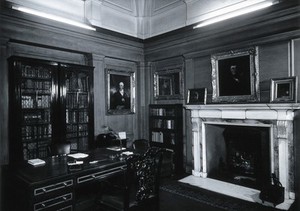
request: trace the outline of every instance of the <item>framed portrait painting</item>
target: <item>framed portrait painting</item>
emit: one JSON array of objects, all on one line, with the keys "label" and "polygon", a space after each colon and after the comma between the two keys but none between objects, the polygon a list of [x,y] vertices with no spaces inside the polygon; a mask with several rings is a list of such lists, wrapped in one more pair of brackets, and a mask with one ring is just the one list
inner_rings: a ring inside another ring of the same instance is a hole
[{"label": "framed portrait painting", "polygon": [[271,98],[270,102],[276,103],[289,102],[293,102],[293,103],[297,102],[297,77],[287,77],[285,78],[281,78],[271,79]]},{"label": "framed portrait painting", "polygon": [[154,72],[154,97],[156,100],[177,99],[182,99],[183,97],[183,71],[182,66],[175,66],[177,67],[173,67],[166,69],[162,69]]},{"label": "framed portrait painting", "polygon": [[107,113],[110,114],[130,114],[135,112],[135,73],[131,71],[118,70],[112,69],[106,69],[107,94]]},{"label": "framed portrait painting", "polygon": [[230,52],[219,53],[211,56],[212,72],[212,83],[213,91],[212,102],[221,103],[249,102],[255,102],[259,101],[259,83],[258,60],[258,50],[256,46],[251,48],[243,49],[228,51]]},{"label": "framed portrait painting", "polygon": [[187,100],[187,104],[206,104],[207,92],[207,88],[200,88],[196,89],[189,89],[188,92]]}]

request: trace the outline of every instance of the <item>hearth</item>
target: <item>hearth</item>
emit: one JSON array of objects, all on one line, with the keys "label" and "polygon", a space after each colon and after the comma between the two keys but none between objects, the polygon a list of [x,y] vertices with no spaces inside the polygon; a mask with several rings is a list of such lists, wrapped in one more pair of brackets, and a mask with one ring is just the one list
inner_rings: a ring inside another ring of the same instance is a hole
[{"label": "hearth", "polygon": [[[229,125],[212,125],[214,126],[207,125],[207,142],[211,142],[214,144],[208,144],[207,147],[208,154],[213,151],[215,153],[211,155],[212,161],[218,163],[215,165],[209,165],[213,167],[208,168],[208,177],[248,187],[259,189],[262,187],[262,184],[270,183],[270,155],[269,144],[270,140],[269,135],[269,127],[253,127]],[[223,131],[222,133],[218,133],[220,137],[212,136],[208,134],[215,133],[217,126],[219,131]],[[210,149],[211,147],[220,148],[221,150]],[[216,140],[211,140],[211,138],[215,138]]]}]

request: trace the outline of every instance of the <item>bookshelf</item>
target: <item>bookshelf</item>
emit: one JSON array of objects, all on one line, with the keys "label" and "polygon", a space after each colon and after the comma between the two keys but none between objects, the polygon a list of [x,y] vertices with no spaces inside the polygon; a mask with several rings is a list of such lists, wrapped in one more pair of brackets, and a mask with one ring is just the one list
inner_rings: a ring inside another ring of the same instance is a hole
[{"label": "bookshelf", "polygon": [[71,151],[84,151],[88,149],[88,145],[93,139],[93,126],[92,91],[92,85],[93,67],[71,64],[65,64],[57,62],[35,59],[20,57],[9,57],[10,79],[10,124],[9,128],[10,134],[10,159],[14,161],[48,157],[48,148],[50,144],[67,141],[71,142]]},{"label": "bookshelf", "polygon": [[172,151],[174,155],[173,158],[173,169],[176,174],[183,172],[183,137],[182,132],[183,134],[183,129],[182,104],[150,104],[149,107],[149,124],[150,132],[149,130],[150,138],[150,142],[151,146],[163,147]]}]

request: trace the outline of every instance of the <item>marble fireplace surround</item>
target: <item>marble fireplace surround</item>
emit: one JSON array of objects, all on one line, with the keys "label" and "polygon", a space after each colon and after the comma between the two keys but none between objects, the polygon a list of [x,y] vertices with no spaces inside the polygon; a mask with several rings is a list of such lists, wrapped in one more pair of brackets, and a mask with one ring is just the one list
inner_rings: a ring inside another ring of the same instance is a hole
[{"label": "marble fireplace surround", "polygon": [[275,172],[283,186],[285,187],[285,200],[290,202],[295,200],[294,185],[295,180],[294,175],[295,160],[294,151],[294,141],[293,124],[296,113],[300,108],[300,104],[291,103],[291,104],[283,103],[285,104],[222,104],[200,105],[186,105],[185,108],[191,111],[191,115],[193,144],[192,151],[194,164],[192,173],[195,178],[199,177],[207,183],[207,181],[212,181],[207,176],[208,163],[206,158],[207,152],[206,143],[210,140],[206,140],[206,125],[236,125],[254,127],[265,127],[269,128],[270,134],[270,149],[271,163],[270,161],[271,172]]}]

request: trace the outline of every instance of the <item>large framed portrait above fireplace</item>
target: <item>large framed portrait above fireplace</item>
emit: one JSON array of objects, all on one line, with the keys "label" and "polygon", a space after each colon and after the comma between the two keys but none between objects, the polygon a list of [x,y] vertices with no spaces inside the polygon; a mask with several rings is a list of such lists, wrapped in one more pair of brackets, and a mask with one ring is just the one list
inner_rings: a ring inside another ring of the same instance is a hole
[{"label": "large framed portrait above fireplace", "polygon": [[233,50],[226,52],[218,53],[211,56],[212,72],[212,83],[213,91],[212,102],[217,103],[227,103],[250,102],[255,102],[259,101],[259,78],[258,55],[258,47],[250,47],[252,48]]}]

